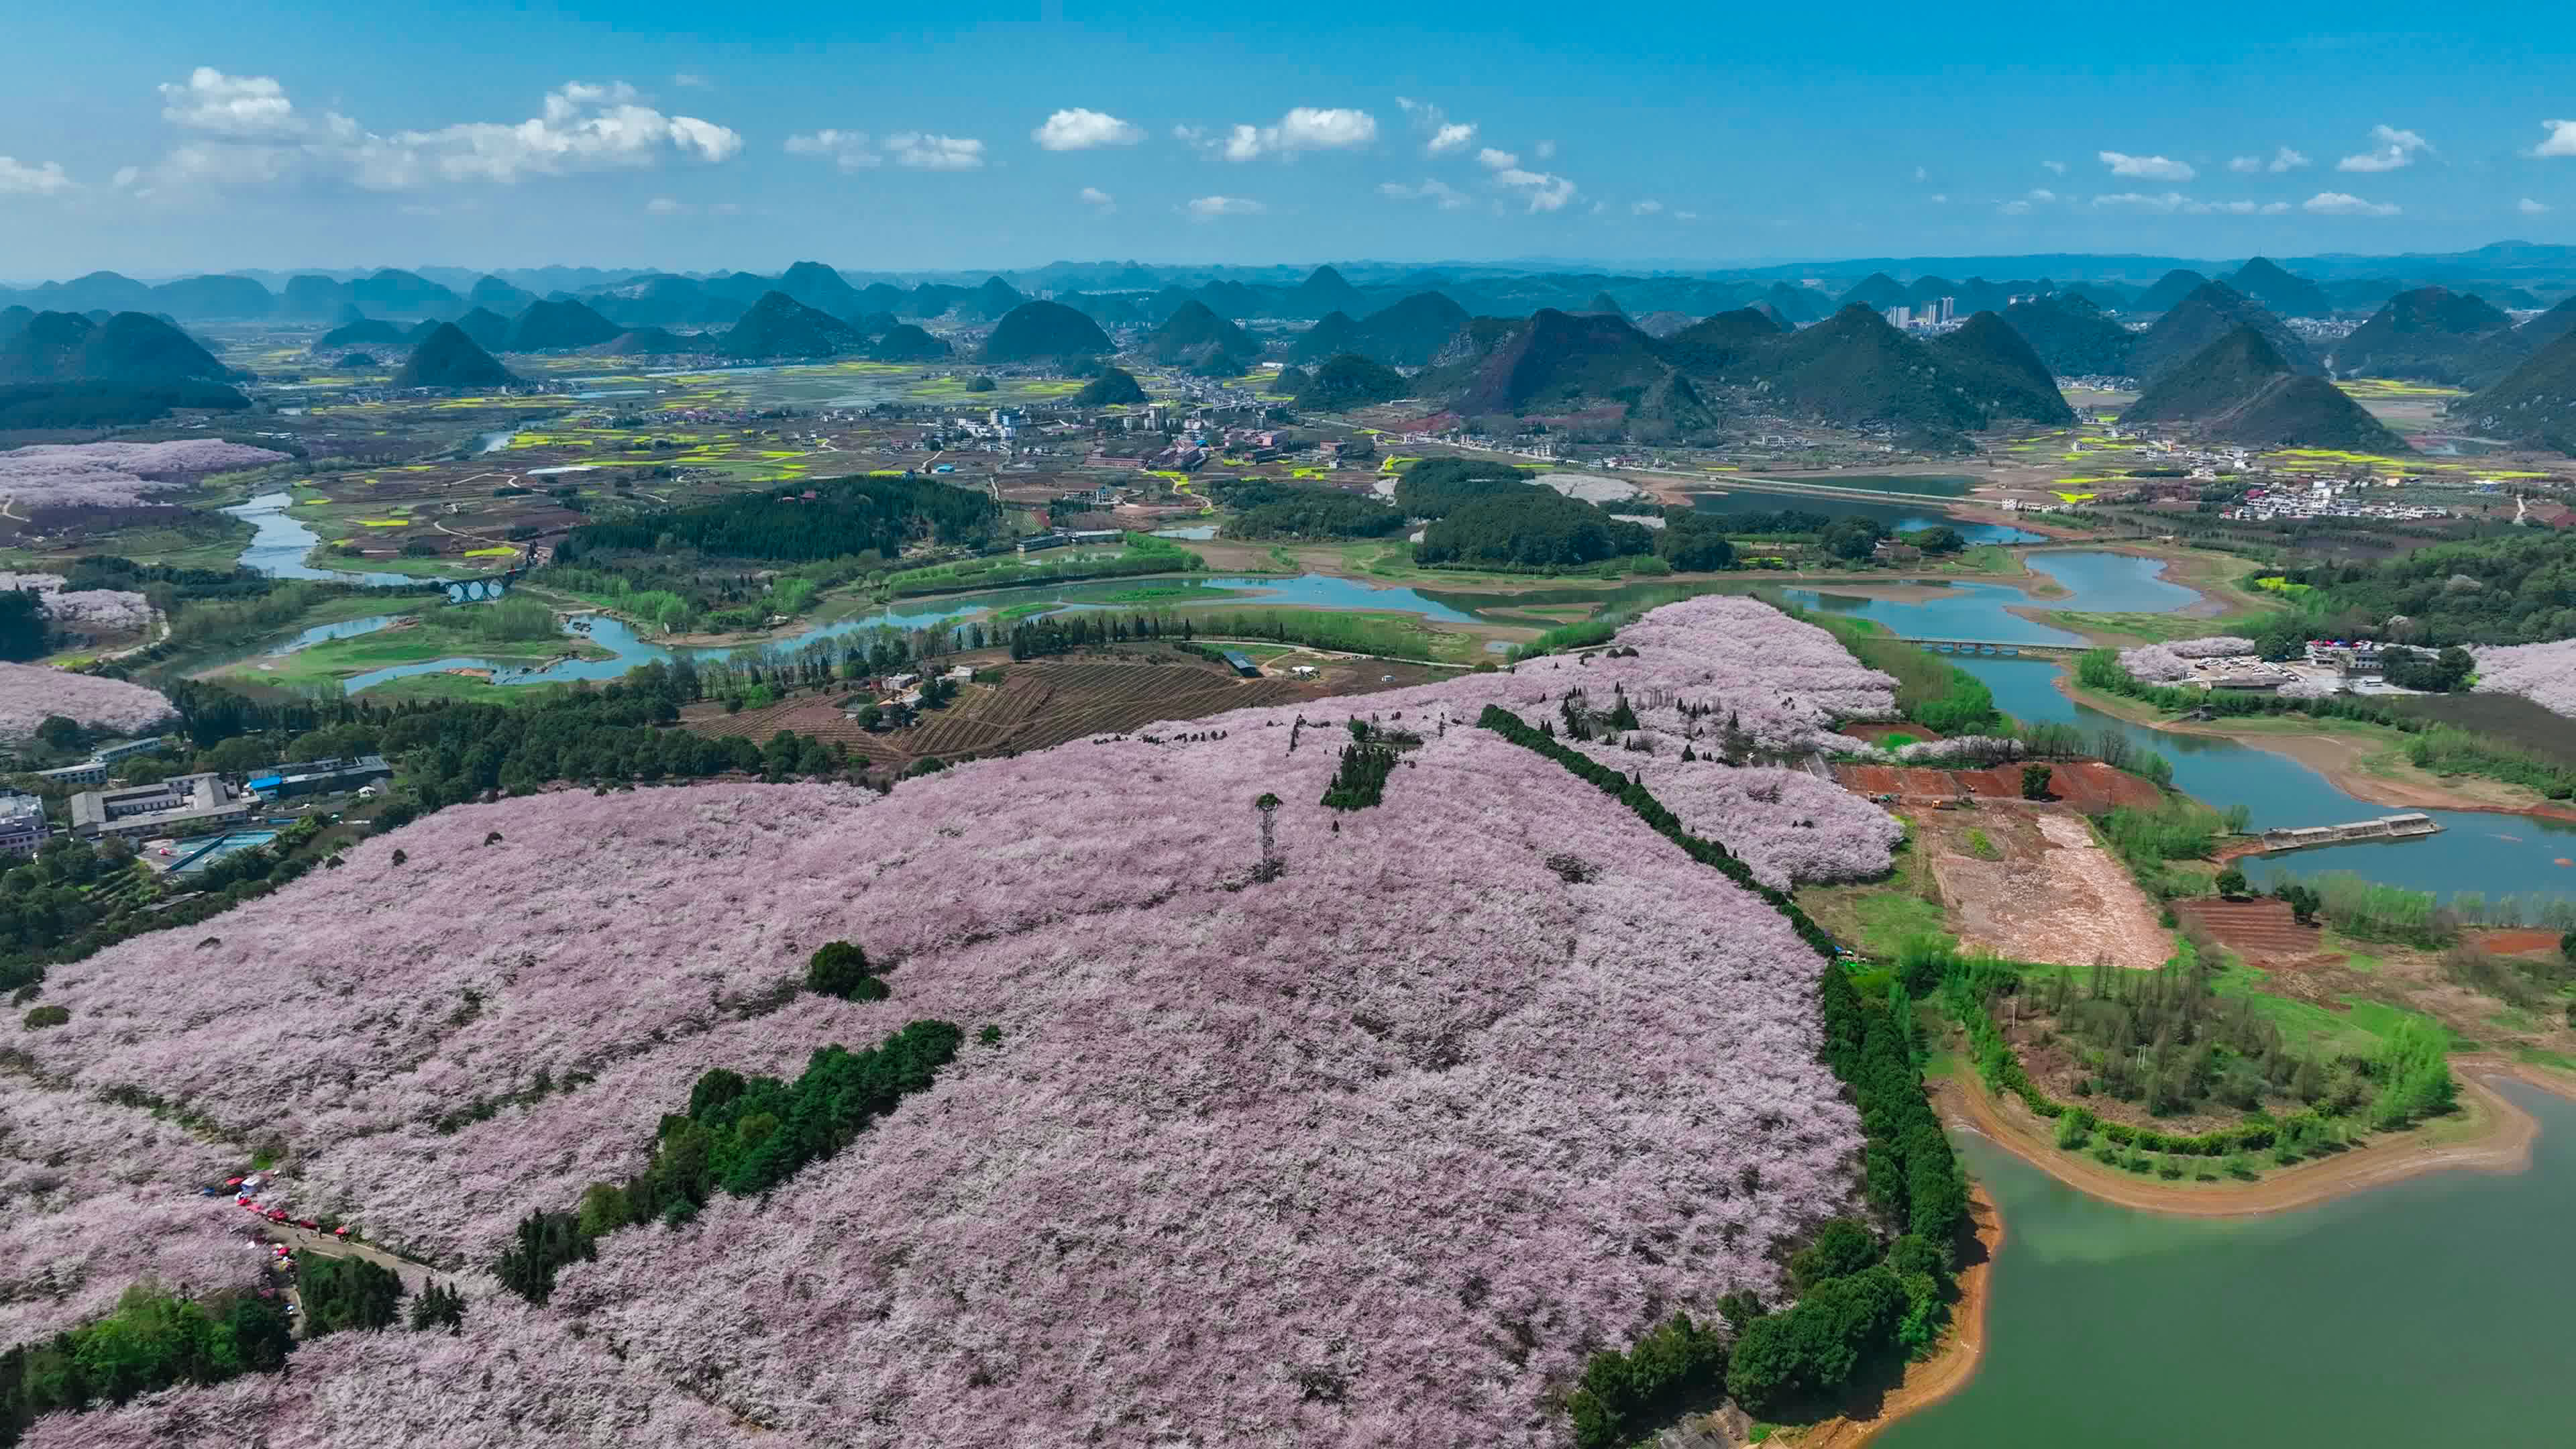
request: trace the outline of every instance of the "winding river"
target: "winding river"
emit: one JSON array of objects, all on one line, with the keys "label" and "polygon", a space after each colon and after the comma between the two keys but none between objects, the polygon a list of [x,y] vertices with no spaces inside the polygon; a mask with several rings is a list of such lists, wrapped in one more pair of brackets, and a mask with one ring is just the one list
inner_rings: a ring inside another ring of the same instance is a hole
[{"label": "winding river", "polygon": [[2554,1449],[2576,1441],[2576,1333],[2567,1314],[2567,1291],[2576,1281],[2576,1235],[2566,1230],[2566,1204],[2576,1200],[2576,1105],[2517,1083],[2503,1089],[2543,1123],[2531,1171],[2507,1177],[2457,1171],[2412,1179],[2294,1213],[2239,1221],[2154,1216],[2089,1199],[1979,1136],[1962,1141],[1964,1157],[2000,1205],[2006,1235],[1992,1270],[1986,1354],[1975,1378],[1954,1397],[1898,1421],[1873,1442],[1874,1449],[2168,1449],[2188,1445],[2313,1449]]},{"label": "winding river", "polygon": [[257,495],[245,502],[219,511],[252,523],[255,535],[239,557],[238,564],[273,577],[361,584],[373,587],[419,587],[431,581],[392,572],[313,569],[304,560],[321,541],[310,527],[288,514],[292,494],[282,492]]}]

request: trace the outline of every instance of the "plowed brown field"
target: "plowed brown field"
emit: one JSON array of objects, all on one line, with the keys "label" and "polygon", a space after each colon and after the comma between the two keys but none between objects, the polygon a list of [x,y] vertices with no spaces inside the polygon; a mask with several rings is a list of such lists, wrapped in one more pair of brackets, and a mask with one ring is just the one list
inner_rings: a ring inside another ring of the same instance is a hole
[{"label": "plowed brown field", "polygon": [[2317,927],[2297,925],[2288,905],[2276,900],[2229,901],[2194,899],[2174,902],[2175,912],[2206,927],[2221,944],[2256,965],[2300,960],[2319,952],[2322,932]]}]

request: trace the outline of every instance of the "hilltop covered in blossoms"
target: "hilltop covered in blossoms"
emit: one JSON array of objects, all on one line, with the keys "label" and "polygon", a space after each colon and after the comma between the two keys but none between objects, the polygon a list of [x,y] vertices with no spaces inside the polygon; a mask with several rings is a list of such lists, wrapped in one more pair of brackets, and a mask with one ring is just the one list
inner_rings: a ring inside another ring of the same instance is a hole
[{"label": "hilltop covered in blossoms", "polygon": [[22,515],[29,509],[73,505],[127,505],[147,501],[150,494],[182,485],[191,479],[286,461],[288,454],[214,439],[190,439],[153,443],[98,443],[34,446],[0,452],[0,498],[12,500]]},{"label": "hilltop covered in blossoms", "polygon": [[31,590],[41,595],[40,612],[60,628],[88,634],[121,634],[139,632],[150,626],[152,612],[147,598],[139,592],[116,590],[67,590],[62,575],[0,572],[0,590]]},{"label": "hilltop covered in blossoms", "polygon": [[173,719],[175,712],[169,700],[157,691],[138,685],[40,665],[0,663],[0,742],[30,738],[47,717],[62,716],[89,727],[131,734]]},{"label": "hilltop covered in blossoms", "polygon": [[[1488,702],[1540,721],[1570,685],[1728,714],[1769,748],[1829,747],[1838,717],[1886,711],[1891,686],[1813,631],[1746,600],[1703,600],[1649,615],[1617,658],[1552,659],[1393,694],[1248,712],[951,769],[878,795],[843,787],[730,785],[544,796],[440,811],[230,914],[54,969],[44,995],[71,1019],[25,1042],[45,1088],[95,1099],[147,1082],[220,1139],[283,1143],[290,1209],[344,1219],[453,1270],[474,1300],[461,1337],[344,1335],[266,1375],[40,1426],[35,1445],[166,1443],[193,1424],[258,1422],[275,1442],[381,1446],[473,1437],[608,1444],[1563,1444],[1557,1396],[1587,1353],[1740,1288],[1780,1297],[1779,1250],[1853,1202],[1858,1122],[1817,1055],[1816,956],[1779,916],[1552,761],[1469,724]],[[756,1201],[720,1197],[692,1224],[615,1232],[532,1309],[483,1272],[524,1211],[571,1208],[588,1182],[632,1175],[704,1069],[793,1074],[820,1044],[864,1045],[926,1017],[966,1029],[960,1057],[854,1144]],[[1322,808],[1352,717],[1412,737],[1371,809]],[[807,954],[835,938],[859,943],[893,989],[888,1002],[843,1002],[794,991]],[[1258,797],[1275,794],[1276,878],[1263,868]],[[1804,791],[1751,768],[1751,792]],[[0,1111],[36,1086],[0,1076]]]},{"label": "hilltop covered in blossoms", "polygon": [[2477,663],[2477,691],[2518,695],[2558,714],[2576,719],[2576,638],[2536,644],[2477,648],[2472,651]]}]

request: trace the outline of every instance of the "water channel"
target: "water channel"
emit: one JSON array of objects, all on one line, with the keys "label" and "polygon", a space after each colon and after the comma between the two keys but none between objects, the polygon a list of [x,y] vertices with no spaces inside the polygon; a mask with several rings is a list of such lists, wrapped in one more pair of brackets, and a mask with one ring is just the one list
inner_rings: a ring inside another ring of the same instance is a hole
[{"label": "water channel", "polygon": [[311,528],[287,512],[293,498],[286,492],[256,495],[245,503],[222,509],[223,513],[250,522],[255,535],[239,557],[238,564],[276,578],[330,581],[380,587],[421,587],[430,580],[384,571],[315,569],[303,561],[320,540]]},{"label": "water channel", "polygon": [[1962,1153],[2001,1207],[2006,1237],[1992,1270],[1987,1352],[1975,1378],[1953,1398],[1898,1421],[1872,1443],[1880,1449],[2163,1449],[2184,1445],[2420,1449],[2429,1445],[2475,1445],[2482,1449],[2555,1449],[2576,1440],[2576,1335],[2566,1311],[2567,1286],[2576,1282],[2576,1235],[2566,1231],[2565,1204],[2576,1200],[2576,1104],[2517,1084],[2504,1090],[2543,1123],[2531,1171],[2508,1177],[2458,1171],[2416,1178],[2296,1213],[2230,1222],[2162,1217],[2108,1205],[2067,1188],[1983,1138],[1965,1138]]},{"label": "water channel", "polygon": [[[612,652],[608,659],[558,661],[541,667],[518,668],[487,659],[462,656],[390,666],[349,677],[343,687],[352,694],[400,678],[466,668],[490,670],[495,684],[516,685],[611,679],[653,660],[713,662],[741,655],[791,654],[810,645],[878,629],[922,630],[964,622],[1000,610],[1034,607],[1041,611],[1194,608],[1235,602],[1248,609],[1276,606],[1402,612],[1446,623],[1478,623],[1475,612],[1407,588],[1381,588],[1338,577],[1311,574],[1297,577],[1155,577],[1077,582],[892,603],[881,608],[772,639],[728,647],[676,648],[646,640],[624,621],[604,615],[585,616],[578,636]],[[336,637],[369,631],[358,627]]]},{"label": "water channel", "polygon": [[[1951,662],[1987,683],[2001,711],[2023,721],[2073,723],[2090,734],[2109,730],[2172,761],[2176,789],[2221,809],[2240,803],[2249,808],[2253,829],[2342,823],[2392,813],[2394,808],[2365,802],[2337,788],[2323,774],[2290,757],[2226,738],[2157,731],[2078,704],[2056,688],[2057,666],[2049,661],[1961,656]],[[2436,836],[2305,849],[2248,863],[2248,874],[2260,883],[2279,873],[2305,878],[2341,870],[2448,896],[2467,890],[2493,898],[2576,892],[2576,870],[2554,862],[2576,856],[2576,827],[2530,817],[2489,812],[2423,811],[2444,827]]]}]

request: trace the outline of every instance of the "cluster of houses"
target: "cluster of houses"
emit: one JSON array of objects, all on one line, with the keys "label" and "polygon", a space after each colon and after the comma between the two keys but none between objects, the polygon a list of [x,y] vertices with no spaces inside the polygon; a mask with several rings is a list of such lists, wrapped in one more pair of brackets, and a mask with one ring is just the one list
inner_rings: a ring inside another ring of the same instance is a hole
[{"label": "cluster of houses", "polygon": [[[2291,484],[2252,488],[2241,505],[2222,510],[2222,517],[2250,522],[2319,517],[2419,521],[2449,518],[2452,512],[2444,507],[2416,504],[2366,502],[2359,494],[2371,485],[2369,480],[2316,480],[2302,487]],[[2391,479],[2378,486],[2394,487],[2397,480]]]},{"label": "cluster of houses", "polygon": [[[237,782],[218,772],[191,773],[150,783],[75,791],[65,801],[70,835],[82,839],[178,839],[249,825],[254,812],[269,802],[304,795],[367,791],[391,777],[392,767],[379,755],[290,762],[255,770]],[[34,855],[52,835],[41,796],[0,790],[0,855]],[[167,742],[155,739],[108,746],[81,764],[33,773],[40,781],[105,786],[109,769],[117,760],[162,749]]]}]

